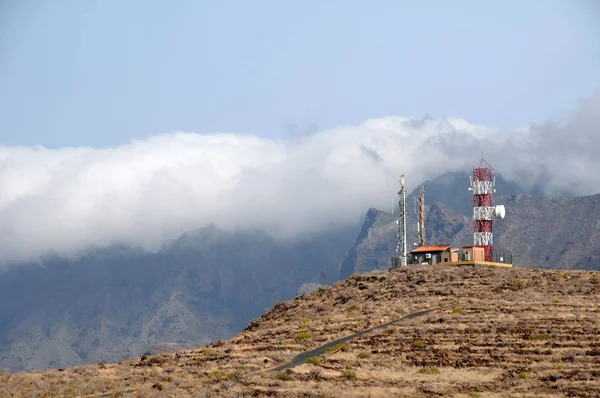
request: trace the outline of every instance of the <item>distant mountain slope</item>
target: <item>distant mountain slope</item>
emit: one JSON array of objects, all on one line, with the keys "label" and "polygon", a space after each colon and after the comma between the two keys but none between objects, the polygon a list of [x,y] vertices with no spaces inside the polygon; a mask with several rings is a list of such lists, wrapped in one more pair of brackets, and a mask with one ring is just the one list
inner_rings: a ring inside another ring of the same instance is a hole
[{"label": "distant mountain slope", "polygon": [[50,257],[40,265],[22,265],[0,272],[0,369],[25,370],[72,366],[77,364],[104,361],[116,361],[126,356],[139,355],[154,346],[191,347],[232,336],[276,301],[293,297],[302,284],[308,282],[323,282],[321,271],[333,281],[338,274],[339,265],[352,241],[358,233],[358,228],[344,226],[287,244],[279,244],[262,232],[230,233],[211,227],[187,234],[168,244],[158,253],[154,254],[122,247],[89,251],[76,261]]},{"label": "distant mountain slope", "polygon": [[[513,255],[513,262],[516,266],[555,269],[600,269],[600,194],[582,197],[560,198],[532,197],[525,195],[499,196],[495,197],[495,203],[506,205],[506,219],[494,222],[494,242],[497,249],[511,251]],[[367,214],[361,233],[342,264],[340,278],[353,274],[377,269],[386,269],[390,264],[390,259],[395,253],[397,239],[395,222],[397,217],[372,208]],[[463,215],[442,203],[433,203],[429,208],[426,220],[428,243],[450,243],[457,246],[472,244],[472,218]],[[416,219],[410,214],[408,242],[414,242],[417,227],[412,227]]]},{"label": "distant mountain slope", "polygon": [[501,199],[507,210],[507,218],[495,224],[498,237],[498,244],[502,247],[510,249],[513,253],[515,263],[527,267],[535,267],[557,269],[600,269],[600,194],[569,198],[536,198],[523,195],[516,195]]}]

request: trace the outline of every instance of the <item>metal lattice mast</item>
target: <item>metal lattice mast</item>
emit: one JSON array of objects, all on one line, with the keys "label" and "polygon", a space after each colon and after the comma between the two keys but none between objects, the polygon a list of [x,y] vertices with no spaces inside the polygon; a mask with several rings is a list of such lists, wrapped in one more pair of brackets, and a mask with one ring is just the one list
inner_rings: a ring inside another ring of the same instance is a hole
[{"label": "metal lattice mast", "polygon": [[400,266],[407,266],[407,255],[406,232],[406,193],[404,179],[404,175],[401,175],[400,180],[401,189],[398,193],[399,197],[399,218],[397,222],[398,226],[398,244],[396,249],[398,257],[400,258]]},{"label": "metal lattice mast", "polygon": [[493,236],[493,220],[495,217],[495,209],[493,206],[493,192],[495,192],[495,178],[493,174],[493,168],[484,160],[483,154],[478,166],[473,166],[473,173],[471,177],[471,186],[470,188],[473,192],[473,208],[474,230],[474,246],[484,247],[485,261],[494,261]]},{"label": "metal lattice mast", "polygon": [[418,228],[419,242],[419,246],[426,246],[426,238],[425,219],[424,212],[425,208],[424,195],[425,191],[422,185],[419,198],[419,215]]}]

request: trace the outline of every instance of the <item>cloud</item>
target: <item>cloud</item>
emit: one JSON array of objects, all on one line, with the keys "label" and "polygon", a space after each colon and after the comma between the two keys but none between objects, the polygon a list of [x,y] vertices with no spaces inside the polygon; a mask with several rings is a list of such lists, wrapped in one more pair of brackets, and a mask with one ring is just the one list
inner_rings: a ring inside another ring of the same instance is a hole
[{"label": "cloud", "polygon": [[499,131],[455,118],[438,120],[394,117],[369,120],[360,125],[340,127],[291,140],[276,141],[238,134],[206,134],[180,133],[164,134],[111,149],[78,148],[48,149],[37,147],[0,147],[0,261],[30,260],[50,252],[71,256],[84,248],[122,243],[155,251],[168,239],[212,223],[225,228],[262,229],[281,239],[304,233],[314,233],[333,223],[356,222],[370,206],[386,208],[398,189],[398,174],[405,173],[410,190],[422,181],[447,171],[466,170],[477,161],[482,149],[490,162],[504,175],[531,185],[544,178],[549,193],[568,191],[580,194],[600,192],[600,115],[600,98],[599,94],[586,101],[566,120],[509,131]]}]

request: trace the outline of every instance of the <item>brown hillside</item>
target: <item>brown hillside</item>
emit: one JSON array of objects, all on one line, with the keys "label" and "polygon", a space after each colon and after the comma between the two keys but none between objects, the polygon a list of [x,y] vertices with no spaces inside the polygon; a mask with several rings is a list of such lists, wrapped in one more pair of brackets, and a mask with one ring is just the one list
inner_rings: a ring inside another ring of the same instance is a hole
[{"label": "brown hillside", "polygon": [[[0,374],[0,396],[55,397],[79,396],[186,397],[226,396],[329,397],[385,397],[394,396],[505,397],[600,396],[600,273],[591,271],[548,271],[544,270],[436,267],[418,266],[395,271],[355,275],[331,288],[321,289],[290,302],[280,303],[233,339],[192,350],[157,355],[115,364],[100,364],[28,374]],[[324,353],[307,354],[296,367],[285,366],[299,354],[315,349],[335,340],[375,326],[380,328],[341,344],[332,343]],[[432,310],[420,316],[405,316],[426,310]],[[386,326],[389,321],[404,318],[397,323]]]}]

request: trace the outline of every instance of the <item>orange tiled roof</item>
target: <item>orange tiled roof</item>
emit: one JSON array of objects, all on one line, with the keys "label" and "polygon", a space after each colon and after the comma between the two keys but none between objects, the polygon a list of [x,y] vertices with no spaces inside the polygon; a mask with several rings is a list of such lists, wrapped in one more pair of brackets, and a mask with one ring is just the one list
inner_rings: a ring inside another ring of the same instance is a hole
[{"label": "orange tiled roof", "polygon": [[422,246],[415,249],[410,252],[412,253],[433,252],[438,252],[443,251],[451,247],[448,243],[447,245],[440,245]]}]

